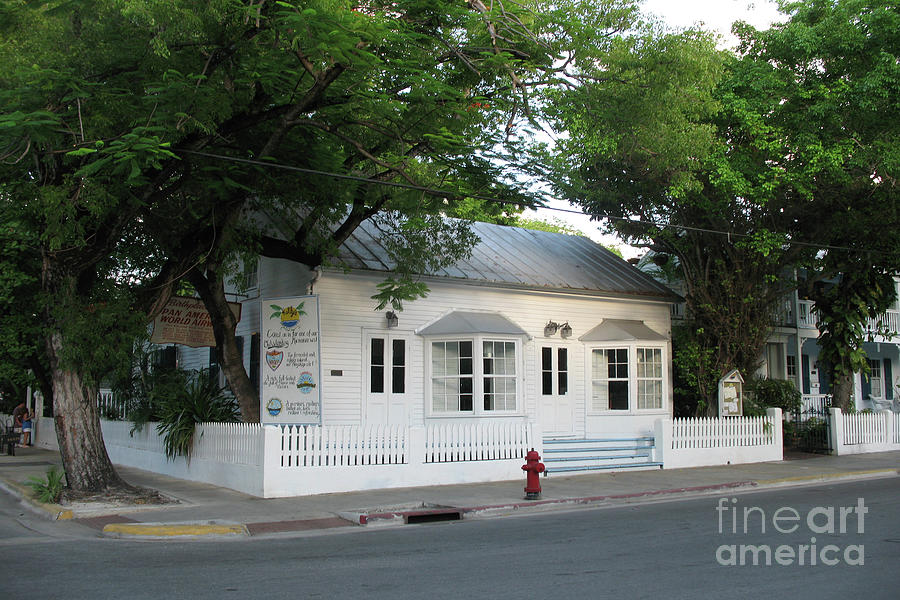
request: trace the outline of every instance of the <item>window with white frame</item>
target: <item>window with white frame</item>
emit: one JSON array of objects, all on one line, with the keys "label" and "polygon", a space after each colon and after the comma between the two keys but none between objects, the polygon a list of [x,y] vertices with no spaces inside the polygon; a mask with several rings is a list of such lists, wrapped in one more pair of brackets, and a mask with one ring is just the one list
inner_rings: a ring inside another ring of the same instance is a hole
[{"label": "window with white frame", "polygon": [[884,395],[884,391],[881,361],[877,359],[867,359],[869,366],[869,378],[871,389],[870,395],[875,398],[882,398]]},{"label": "window with white frame", "polygon": [[590,349],[592,395],[590,409],[594,412],[661,410],[664,405],[665,375],[662,347],[639,346],[635,344],[614,347],[594,348]]},{"label": "window with white frame", "polygon": [[477,336],[469,339],[433,340],[429,343],[431,371],[431,413],[435,415],[487,414],[516,412],[519,408],[518,393],[520,342],[513,340],[492,339],[488,337]]},{"label": "window with white frame", "polygon": [[636,375],[638,388],[637,393],[637,406],[638,410],[649,409],[662,409],[663,386],[662,348],[637,348],[637,371]]}]

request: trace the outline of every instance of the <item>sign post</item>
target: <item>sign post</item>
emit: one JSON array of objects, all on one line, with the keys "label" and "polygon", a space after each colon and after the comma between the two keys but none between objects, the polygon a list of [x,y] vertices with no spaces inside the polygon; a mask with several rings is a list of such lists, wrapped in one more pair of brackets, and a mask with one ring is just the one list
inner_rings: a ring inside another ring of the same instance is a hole
[{"label": "sign post", "polygon": [[261,301],[261,354],[260,367],[263,372],[261,379],[260,412],[262,422],[268,424],[321,424],[321,377],[318,296],[312,296],[267,299]]}]

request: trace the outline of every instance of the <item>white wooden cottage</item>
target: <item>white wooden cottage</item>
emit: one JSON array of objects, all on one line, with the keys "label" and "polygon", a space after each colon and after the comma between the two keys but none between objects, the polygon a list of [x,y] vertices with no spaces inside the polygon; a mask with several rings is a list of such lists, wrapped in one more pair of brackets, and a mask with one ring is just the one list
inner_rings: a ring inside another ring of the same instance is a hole
[{"label": "white wooden cottage", "polygon": [[[678,299],[671,291],[588,238],[481,223],[473,225],[480,240],[470,258],[424,278],[430,290],[427,298],[405,303],[403,312],[375,311],[376,302],[371,297],[392,267],[376,226],[368,221],[341,247],[340,258],[350,270],[325,268],[314,273],[290,261],[260,258],[256,285],[242,301],[242,316],[236,333],[243,339],[245,365],[255,382],[266,367],[258,335],[273,299],[311,295],[318,300],[319,317],[321,426],[385,424],[424,428],[431,424],[529,423],[542,433],[547,468],[558,471],[650,464],[654,422],[672,416],[672,393],[670,305]],[[214,355],[208,348],[196,349],[179,347],[179,365],[186,368],[208,367]],[[576,452],[575,440],[590,452]]]}]

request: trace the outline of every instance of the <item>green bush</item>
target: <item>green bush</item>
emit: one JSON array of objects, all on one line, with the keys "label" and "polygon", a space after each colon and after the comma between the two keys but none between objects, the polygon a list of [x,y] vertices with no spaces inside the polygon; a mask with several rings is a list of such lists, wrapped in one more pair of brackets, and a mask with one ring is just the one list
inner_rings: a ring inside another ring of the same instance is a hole
[{"label": "green bush", "polygon": [[173,459],[177,456],[184,456],[190,459],[197,424],[208,422],[237,422],[239,418],[239,408],[233,397],[226,395],[225,390],[211,379],[207,370],[193,372],[189,375],[186,387],[177,394],[159,398],[158,412],[159,422],[156,429],[163,435],[167,457]]},{"label": "green bush", "polygon": [[55,503],[59,501],[64,485],[65,474],[54,465],[48,470],[46,480],[36,477],[30,477],[26,483],[35,493],[38,500],[43,503]]},{"label": "green bush", "polygon": [[757,416],[765,414],[767,408],[780,408],[786,413],[799,411],[802,404],[802,394],[791,381],[763,378],[755,378],[745,387],[744,414],[748,416]]}]

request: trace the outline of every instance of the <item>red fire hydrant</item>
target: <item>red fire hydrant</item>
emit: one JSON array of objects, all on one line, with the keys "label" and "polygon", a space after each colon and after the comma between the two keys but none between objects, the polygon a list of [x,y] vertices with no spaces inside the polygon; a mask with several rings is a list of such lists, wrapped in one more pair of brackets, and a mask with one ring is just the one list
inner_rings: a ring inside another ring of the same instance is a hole
[{"label": "red fire hydrant", "polygon": [[535,500],[540,498],[541,488],[539,474],[545,471],[545,465],[541,463],[539,454],[532,448],[526,455],[526,464],[521,467],[527,474],[526,487],[524,488],[526,500]]}]

